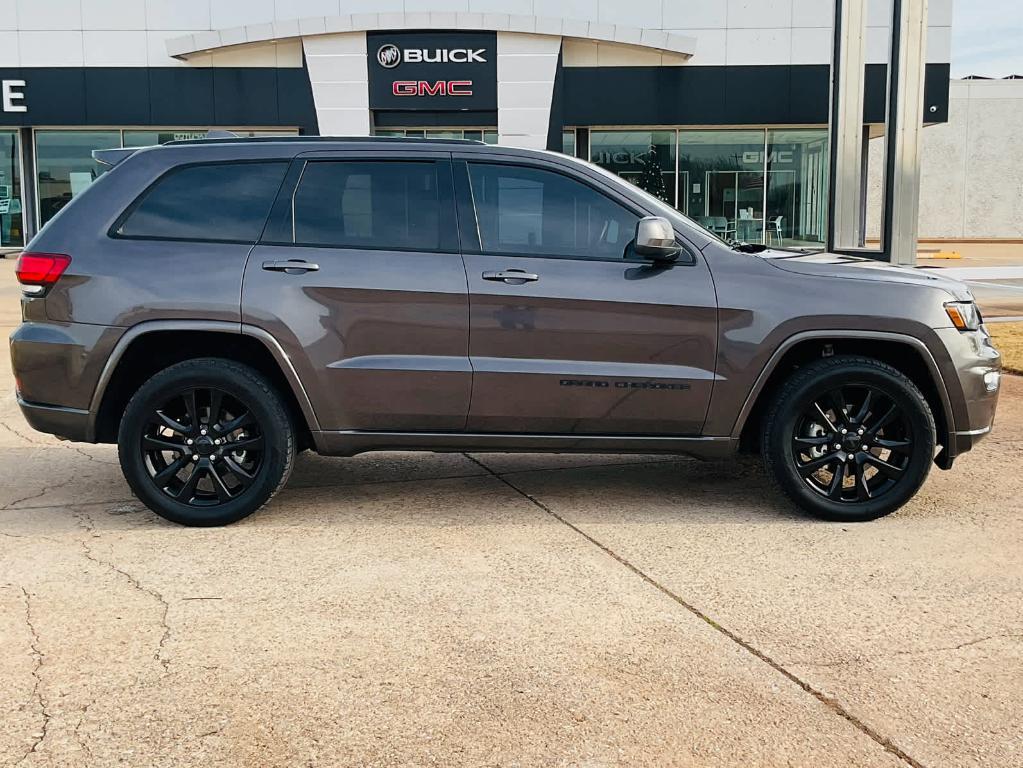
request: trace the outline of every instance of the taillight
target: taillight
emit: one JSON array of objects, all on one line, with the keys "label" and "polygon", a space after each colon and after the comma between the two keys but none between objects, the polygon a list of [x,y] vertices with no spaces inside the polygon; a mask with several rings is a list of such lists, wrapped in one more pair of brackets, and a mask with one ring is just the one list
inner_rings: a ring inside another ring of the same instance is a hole
[{"label": "taillight", "polygon": [[71,262],[71,257],[64,254],[58,254],[23,252],[18,259],[16,267],[16,278],[25,289],[25,293],[40,294],[56,283]]}]

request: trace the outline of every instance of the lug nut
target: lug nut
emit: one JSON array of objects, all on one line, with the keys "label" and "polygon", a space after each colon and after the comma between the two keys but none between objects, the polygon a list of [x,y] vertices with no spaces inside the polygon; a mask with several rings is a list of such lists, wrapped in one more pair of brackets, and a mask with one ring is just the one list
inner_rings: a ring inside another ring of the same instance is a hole
[{"label": "lug nut", "polygon": [[847,430],[846,428],[842,428],[840,433],[844,435],[847,434]]},{"label": "lug nut", "polygon": [[194,441],[190,438],[189,437],[186,441],[187,446],[188,445],[192,445]]},{"label": "lug nut", "polygon": [[841,444],[837,443],[833,445],[835,450],[840,450],[841,448]]},{"label": "lug nut", "polygon": [[858,434],[862,435],[865,431],[865,428],[861,427],[858,430]]},{"label": "lug nut", "polygon": [[193,454],[192,456],[192,460],[194,461],[198,461],[200,457],[198,454]]},{"label": "lug nut", "polygon": [[206,435],[207,434],[207,430],[206,428],[202,428],[200,431],[201,436],[202,435]]},{"label": "lug nut", "polygon": [[861,446],[861,450],[863,451],[867,451],[868,450],[868,446],[864,444],[864,445]]},{"label": "lug nut", "polygon": [[215,445],[220,445],[222,441],[220,441],[222,440],[218,438],[213,441]]}]

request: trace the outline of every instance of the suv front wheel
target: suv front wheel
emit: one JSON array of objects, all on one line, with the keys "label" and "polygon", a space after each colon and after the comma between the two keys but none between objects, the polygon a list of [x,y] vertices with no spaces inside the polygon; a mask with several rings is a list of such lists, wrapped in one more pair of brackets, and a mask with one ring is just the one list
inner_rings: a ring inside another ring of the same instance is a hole
[{"label": "suv front wheel", "polygon": [[781,489],[801,508],[822,519],[845,522],[869,521],[890,513],[906,503],[924,483],[934,456],[936,427],[929,405],[918,387],[900,371],[877,360],[863,357],[837,356],[821,359],[798,369],[776,393],[764,423],[762,442],[765,466]]},{"label": "suv front wheel", "polygon": [[295,435],[286,410],[273,386],[260,374],[246,365],[218,358],[201,358],[178,363],[155,374],[130,399],[121,422],[118,439],[120,465],[133,493],[151,509],[170,521],[191,526],[216,526],[238,521],[262,507],[287,481],[295,456]]}]

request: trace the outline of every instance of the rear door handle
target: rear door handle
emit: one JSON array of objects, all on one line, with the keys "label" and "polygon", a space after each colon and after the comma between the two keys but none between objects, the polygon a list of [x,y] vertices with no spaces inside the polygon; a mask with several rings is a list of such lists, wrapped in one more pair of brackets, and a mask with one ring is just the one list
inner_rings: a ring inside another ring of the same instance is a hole
[{"label": "rear door handle", "polygon": [[482,273],[482,279],[490,281],[500,281],[513,284],[519,284],[529,282],[534,282],[539,280],[539,276],[534,273],[529,273],[519,269],[509,269],[500,271],[487,271]]},{"label": "rear door handle", "polygon": [[269,271],[285,272],[289,274],[299,274],[311,271],[316,271],[320,268],[318,264],[296,259],[297,260],[284,260],[264,261],[262,265],[262,269]]}]

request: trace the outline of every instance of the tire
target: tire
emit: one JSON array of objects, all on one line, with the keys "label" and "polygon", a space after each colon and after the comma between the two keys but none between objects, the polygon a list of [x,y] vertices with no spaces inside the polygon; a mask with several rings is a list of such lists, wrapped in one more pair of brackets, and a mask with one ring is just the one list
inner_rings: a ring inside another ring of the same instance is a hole
[{"label": "tire", "polygon": [[763,424],[762,447],[766,469],[777,485],[794,503],[817,518],[841,522],[861,522],[873,520],[893,512],[913,497],[926,479],[932,463],[936,440],[933,413],[919,388],[900,371],[875,359],[854,356],[836,356],[818,360],[796,370],[774,395]]},{"label": "tire", "polygon": [[119,427],[118,452],[123,473],[134,494],[148,507],[166,520],[188,526],[219,526],[239,521],[261,508],[285,485],[292,469],[296,448],[295,432],[279,394],[266,378],[248,366],[220,358],[201,358],[178,363],[159,372],[142,385],[128,403]]}]

